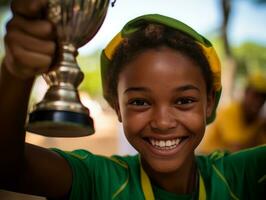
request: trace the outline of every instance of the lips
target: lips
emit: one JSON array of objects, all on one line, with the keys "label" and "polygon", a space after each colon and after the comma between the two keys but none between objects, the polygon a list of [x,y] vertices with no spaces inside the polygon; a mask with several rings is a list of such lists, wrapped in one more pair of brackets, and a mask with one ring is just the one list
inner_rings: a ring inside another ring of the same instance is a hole
[{"label": "lips", "polygon": [[181,148],[185,142],[189,137],[187,136],[183,136],[185,137],[180,137],[165,139],[152,138],[150,137],[145,139],[146,142],[149,143],[149,147],[154,154],[161,156],[169,156],[178,152]]}]

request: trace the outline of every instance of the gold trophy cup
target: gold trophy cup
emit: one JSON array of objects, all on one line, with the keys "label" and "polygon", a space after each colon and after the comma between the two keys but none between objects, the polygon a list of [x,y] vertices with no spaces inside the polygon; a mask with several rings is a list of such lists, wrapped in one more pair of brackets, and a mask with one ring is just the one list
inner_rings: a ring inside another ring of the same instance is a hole
[{"label": "gold trophy cup", "polygon": [[31,132],[45,136],[56,137],[77,137],[89,135],[94,133],[93,119],[90,117],[89,110],[81,102],[78,93],[77,88],[83,79],[84,76],[79,67],[76,60],[77,53],[77,49],[90,41],[100,28],[106,15],[109,4],[109,0],[50,0],[48,4],[48,19],[52,22],[56,29],[58,46],[58,53],[55,57],[56,61],[51,71],[43,75],[44,78],[49,87],[42,101],[36,104],[29,116],[28,124],[26,125],[26,129]]}]

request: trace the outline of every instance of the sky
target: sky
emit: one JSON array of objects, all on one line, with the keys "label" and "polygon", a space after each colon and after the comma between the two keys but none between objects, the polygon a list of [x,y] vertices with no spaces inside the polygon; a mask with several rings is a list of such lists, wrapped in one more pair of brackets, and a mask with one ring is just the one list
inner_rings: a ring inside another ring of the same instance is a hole
[{"label": "sky", "polygon": [[[124,24],[129,21],[129,20],[141,15],[151,13],[156,13],[166,15],[177,19],[191,26],[197,31],[205,36],[215,33],[218,31],[222,21],[222,13],[220,7],[220,0],[117,0],[114,7],[110,6],[104,22],[101,28],[95,37],[86,45],[79,50],[81,54],[86,54],[96,50],[94,49],[102,49],[115,34],[120,31]],[[252,0],[233,0],[233,10],[229,27],[229,39],[232,44],[238,45],[247,40],[252,41],[266,45],[266,27],[265,23],[266,19],[266,4],[263,6],[258,6],[249,2]]]},{"label": "sky", "polygon": [[[203,35],[207,37],[214,34],[217,34],[222,21],[222,15],[220,5],[221,0],[116,0],[116,3],[114,7],[110,6],[104,22],[101,28],[94,38],[87,44],[78,50],[82,54],[89,54],[95,52],[96,50],[104,48],[107,43],[111,40],[116,33],[120,31],[124,24],[130,20],[138,16],[150,13],[156,13],[166,15],[177,19],[187,24]],[[266,45],[266,4],[257,6],[259,5],[252,3],[252,0],[230,0],[233,2],[232,13],[229,26],[229,40],[231,44],[238,45],[246,41],[253,41],[260,44]],[[3,24],[0,31],[4,31],[4,27]],[[7,18],[10,18],[10,14]]]}]

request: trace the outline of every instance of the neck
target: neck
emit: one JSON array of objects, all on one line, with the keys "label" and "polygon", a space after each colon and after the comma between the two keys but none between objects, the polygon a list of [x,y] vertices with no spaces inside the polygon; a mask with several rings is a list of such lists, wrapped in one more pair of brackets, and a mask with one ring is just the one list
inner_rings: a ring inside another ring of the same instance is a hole
[{"label": "neck", "polygon": [[190,194],[194,191],[196,187],[197,175],[197,168],[196,164],[195,157],[191,158],[193,159],[187,160],[186,165],[181,166],[178,170],[171,172],[167,173],[163,173],[155,171],[149,166],[143,162],[143,167],[150,178],[155,184],[167,191],[170,192],[177,194]]}]

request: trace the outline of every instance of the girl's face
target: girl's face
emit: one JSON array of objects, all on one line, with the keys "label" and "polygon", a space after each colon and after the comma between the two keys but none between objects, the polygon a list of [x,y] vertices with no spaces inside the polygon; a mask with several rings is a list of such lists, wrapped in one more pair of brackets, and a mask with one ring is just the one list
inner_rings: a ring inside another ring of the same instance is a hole
[{"label": "girl's face", "polygon": [[206,122],[206,118],[210,116],[214,103],[214,99],[211,95],[207,96],[206,85],[200,68],[188,57],[178,52],[166,47],[157,49],[146,50],[125,66],[119,76],[118,85],[118,96],[117,111],[119,119],[123,124],[125,134],[128,140],[140,154],[142,159],[154,170],[158,172],[171,172],[179,169],[184,163],[194,158],[194,150],[200,142],[204,134]]}]

